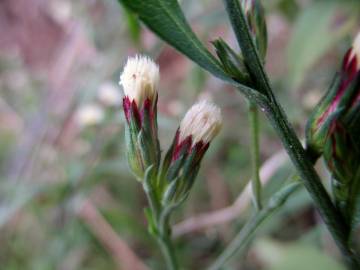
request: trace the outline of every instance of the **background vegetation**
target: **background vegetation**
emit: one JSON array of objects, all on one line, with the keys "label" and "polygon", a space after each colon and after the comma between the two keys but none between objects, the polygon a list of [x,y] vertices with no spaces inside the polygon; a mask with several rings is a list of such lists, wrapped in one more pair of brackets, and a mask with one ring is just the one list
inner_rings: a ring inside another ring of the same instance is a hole
[{"label": "background vegetation", "polygon": [[[200,174],[189,199],[174,220],[179,257],[186,269],[204,269],[224,247],[249,216],[251,204],[246,186],[251,174],[247,106],[243,98],[231,88],[209,75],[159,40],[122,9],[116,1],[24,0],[3,0],[0,4],[0,251],[1,270],[44,269],[134,269],[134,263],[140,260],[152,269],[165,269],[155,241],[147,234],[145,218],[142,209],[147,204],[141,187],[129,173],[124,155],[123,118],[121,111],[121,90],[117,85],[119,74],[127,57],[141,51],[156,59],[161,68],[161,82],[159,92],[159,124],[162,148],[167,148],[181,118],[189,107],[200,97],[211,99],[222,108],[225,122],[221,134],[213,143],[204,161]],[[307,117],[326,89],[353,37],[359,29],[360,5],[359,1],[301,0],[263,0],[266,7],[269,37],[267,68],[278,97],[290,115],[291,121],[302,136]],[[284,209],[267,222],[253,242],[245,256],[236,258],[229,269],[264,269],[279,270],[316,269],[339,270],[344,268],[339,261],[340,256],[330,236],[322,224],[306,192],[302,190],[287,203]],[[208,0],[195,1],[182,0],[182,6],[194,29],[210,48],[210,42],[220,36],[236,49],[236,43],[220,1]],[[272,129],[262,117],[261,158],[263,163],[262,178],[266,183],[265,193],[269,196],[294,171]],[[325,180],[329,178],[321,161],[317,167]]]}]

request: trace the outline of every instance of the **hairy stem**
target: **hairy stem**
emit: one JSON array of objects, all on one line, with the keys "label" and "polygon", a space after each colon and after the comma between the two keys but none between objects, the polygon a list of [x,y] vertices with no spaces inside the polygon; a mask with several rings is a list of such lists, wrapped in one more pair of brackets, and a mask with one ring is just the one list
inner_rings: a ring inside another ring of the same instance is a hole
[{"label": "hairy stem", "polygon": [[345,259],[349,264],[350,266],[355,265],[355,269],[360,269],[360,265],[357,257],[351,249],[348,241],[350,229],[343,216],[333,204],[329,195],[322,184],[320,179],[313,167],[312,162],[308,159],[305,151],[292,128],[288,122],[284,113],[279,105],[267,107],[265,111],[267,116],[281,139],[286,150],[297,170],[305,186],[312,198],[323,220],[334,239],[337,245],[343,254]]},{"label": "hairy stem", "polygon": [[348,242],[349,232],[349,224],[346,223],[342,215],[336,208],[332,202],[329,195],[322,184],[320,179],[299,140],[295,132],[288,121],[286,115],[277,101],[274,95],[267,76],[251,37],[251,33],[247,24],[245,16],[238,0],[224,0],[227,12],[239,44],[243,53],[244,58],[252,77],[256,88],[267,96],[267,101],[259,105],[265,112],[272,125],[278,134],[287,152],[290,157],[314,202],[327,227],[331,233],[339,248],[350,265],[356,265],[360,270],[360,265],[356,256],[350,247]]}]

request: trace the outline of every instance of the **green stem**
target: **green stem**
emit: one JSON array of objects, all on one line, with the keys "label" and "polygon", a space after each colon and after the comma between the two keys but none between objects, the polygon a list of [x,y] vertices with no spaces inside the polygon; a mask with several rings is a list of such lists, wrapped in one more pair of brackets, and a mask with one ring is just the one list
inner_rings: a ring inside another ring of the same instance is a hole
[{"label": "green stem", "polygon": [[257,213],[249,220],[235,237],[233,240],[216,260],[207,270],[217,270],[221,268],[231,257],[248,245],[248,244],[253,237],[255,233],[260,226],[281,207],[292,194],[300,188],[300,183],[292,183],[281,190],[272,197],[269,202],[267,206]]},{"label": "green stem", "polygon": [[166,262],[167,268],[169,270],[178,270],[178,266],[172,241],[171,242],[170,236],[169,234],[165,234],[162,236],[159,235],[159,237],[157,239],[164,257]]},{"label": "green stem", "polygon": [[171,229],[169,223],[169,218],[173,207],[163,207],[159,201],[158,197],[153,188],[154,180],[154,174],[152,174],[152,168],[149,168],[145,174],[143,183],[143,187],[147,197],[150,207],[152,214],[152,221],[156,227],[152,232],[152,235],[156,238],[158,242],[164,257],[168,270],[178,270],[178,265],[176,260],[175,251],[171,238]]},{"label": "green stem", "polygon": [[171,231],[169,223],[169,217],[171,209],[162,207],[155,201],[153,196],[147,192],[149,203],[155,219],[156,231],[154,234],[158,242],[165,260],[168,270],[178,270],[178,264],[176,259],[175,250],[171,238]]},{"label": "green stem", "polygon": [[322,184],[320,179],[313,167],[312,163],[307,158],[306,153],[295,133],[288,122],[285,115],[280,107],[276,106],[269,106],[265,111],[267,116],[281,139],[286,150],[297,170],[305,186],[312,198],[323,220],[345,258],[353,269],[360,269],[360,265],[357,256],[350,247],[348,241],[350,229],[343,216],[333,204],[329,195]]},{"label": "green stem", "polygon": [[267,96],[268,100],[259,105],[266,114],[282,141],[282,142],[314,202],[327,227],[331,233],[340,250],[351,266],[358,267],[360,270],[360,265],[356,255],[351,249],[348,242],[349,232],[349,226],[344,220],[343,216],[336,208],[332,202],[329,195],[322,184],[320,179],[313,167],[312,163],[309,159],[296,134],[288,121],[286,116],[273,93],[267,76],[257,51],[253,43],[243,10],[242,10],[238,0],[224,0],[227,12],[239,44],[243,53],[244,59],[251,74],[256,87]]},{"label": "green stem", "polygon": [[252,170],[252,188],[255,206],[257,210],[261,210],[262,206],[262,189],[259,172],[260,166],[259,142],[259,130],[258,111],[257,106],[254,102],[250,102],[249,107],[249,118],[251,139],[251,148]]}]

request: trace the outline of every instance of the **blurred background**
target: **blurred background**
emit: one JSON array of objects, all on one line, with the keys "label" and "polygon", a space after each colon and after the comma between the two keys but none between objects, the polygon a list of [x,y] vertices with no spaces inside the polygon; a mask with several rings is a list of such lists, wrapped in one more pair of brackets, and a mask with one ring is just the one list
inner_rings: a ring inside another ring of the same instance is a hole
[{"label": "blurred background", "polygon": [[[128,56],[144,52],[159,62],[161,73],[159,96],[159,126],[162,149],[166,150],[184,113],[199,98],[211,99],[222,108],[225,122],[221,134],[211,145],[189,199],[179,210],[174,218],[174,233],[179,258],[185,269],[204,269],[228,243],[251,214],[251,201],[248,184],[251,173],[249,150],[249,138],[246,103],[242,96],[227,85],[212,77],[168,46],[143,27],[114,0],[0,0],[0,262],[0,269],[13,270],[143,269],[165,269],[161,255],[154,240],[148,235],[143,210],[147,203],[140,185],[130,174],[127,168],[123,138],[122,92],[118,84],[119,75]],[[345,53],[359,28],[360,1],[330,0],[263,0],[267,13],[269,40],[267,68],[278,97],[285,108],[300,137],[304,137],[304,127],[308,115],[326,90]],[[227,269],[259,269],[282,270],[312,269],[341,270],[340,255],[304,190],[289,200],[285,207],[262,227],[246,254],[232,260]],[[238,48],[223,9],[222,2],[214,0],[182,0],[181,4],[195,31],[212,51],[210,41],[222,36],[234,49]],[[261,115],[261,178],[266,183],[264,194],[269,197],[294,170],[269,124]],[[329,177],[320,161],[317,167],[327,186]]]}]

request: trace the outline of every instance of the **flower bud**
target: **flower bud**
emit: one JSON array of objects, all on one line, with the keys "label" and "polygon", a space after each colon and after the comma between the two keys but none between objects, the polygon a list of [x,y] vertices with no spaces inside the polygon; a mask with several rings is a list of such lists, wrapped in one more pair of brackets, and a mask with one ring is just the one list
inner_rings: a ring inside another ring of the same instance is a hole
[{"label": "flower bud", "polygon": [[264,60],[266,56],[267,46],[267,30],[264,9],[262,5],[260,0],[241,0],[241,4],[249,26],[253,39],[254,43],[258,50],[260,57]]},{"label": "flower bud", "polygon": [[354,130],[358,130],[360,123],[358,114],[359,110],[360,92],[360,35],[358,35],[355,40],[353,45],[345,55],[340,73],[336,75],[336,77],[332,85],[328,91],[313,112],[308,121],[306,131],[308,149],[315,157],[319,157],[323,152],[324,145],[326,140],[330,135],[331,127],[334,122],[340,122],[347,128],[353,127]]},{"label": "flower bud", "polygon": [[249,81],[249,75],[246,68],[243,60],[241,55],[236,54],[236,53],[220,38],[212,42],[216,50],[216,53],[222,65],[224,70],[234,79],[244,84]]},{"label": "flower bud", "polygon": [[150,58],[142,56],[136,56],[133,58],[129,58],[120,77],[120,83],[123,87],[125,95],[123,99],[123,105],[126,121],[126,139],[128,162],[131,169],[138,179],[142,181],[146,169],[152,165],[157,170],[160,158],[160,150],[157,131],[157,88],[159,80],[159,68]]},{"label": "flower bud", "polygon": [[357,186],[360,180],[360,147],[356,143],[358,140],[359,133],[355,134],[350,133],[340,122],[334,122],[331,127],[330,135],[329,136],[325,143],[324,150],[324,159],[331,174],[332,178],[332,186],[333,196],[336,204],[343,213],[346,218],[349,219],[353,216],[354,205],[353,204],[355,200],[353,192],[357,193]]},{"label": "flower bud", "polygon": [[193,144],[198,144],[196,143],[202,142],[206,144],[210,142],[219,132],[221,128],[222,124],[222,120],[221,113],[220,109],[216,106],[206,101],[202,101],[192,106],[185,116],[180,125],[179,136],[180,141],[186,140],[187,137],[192,137]]},{"label": "flower bud", "polygon": [[334,201],[343,214],[349,224],[353,223],[357,206],[358,183],[360,182],[360,143],[359,139],[360,127],[360,35],[358,35],[353,44],[346,54],[343,61],[342,68],[331,88],[314,111],[308,122],[307,129],[307,147],[310,153],[317,157],[323,154],[326,163],[332,177],[332,188]]},{"label": "flower bud", "polygon": [[201,101],[191,107],[181,122],[171,146],[164,160],[162,169],[163,177],[168,184],[164,197],[164,203],[174,202],[178,202],[185,198],[191,188],[200,167],[201,161],[211,142],[221,129],[222,123],[221,110],[216,106],[206,101]]}]

